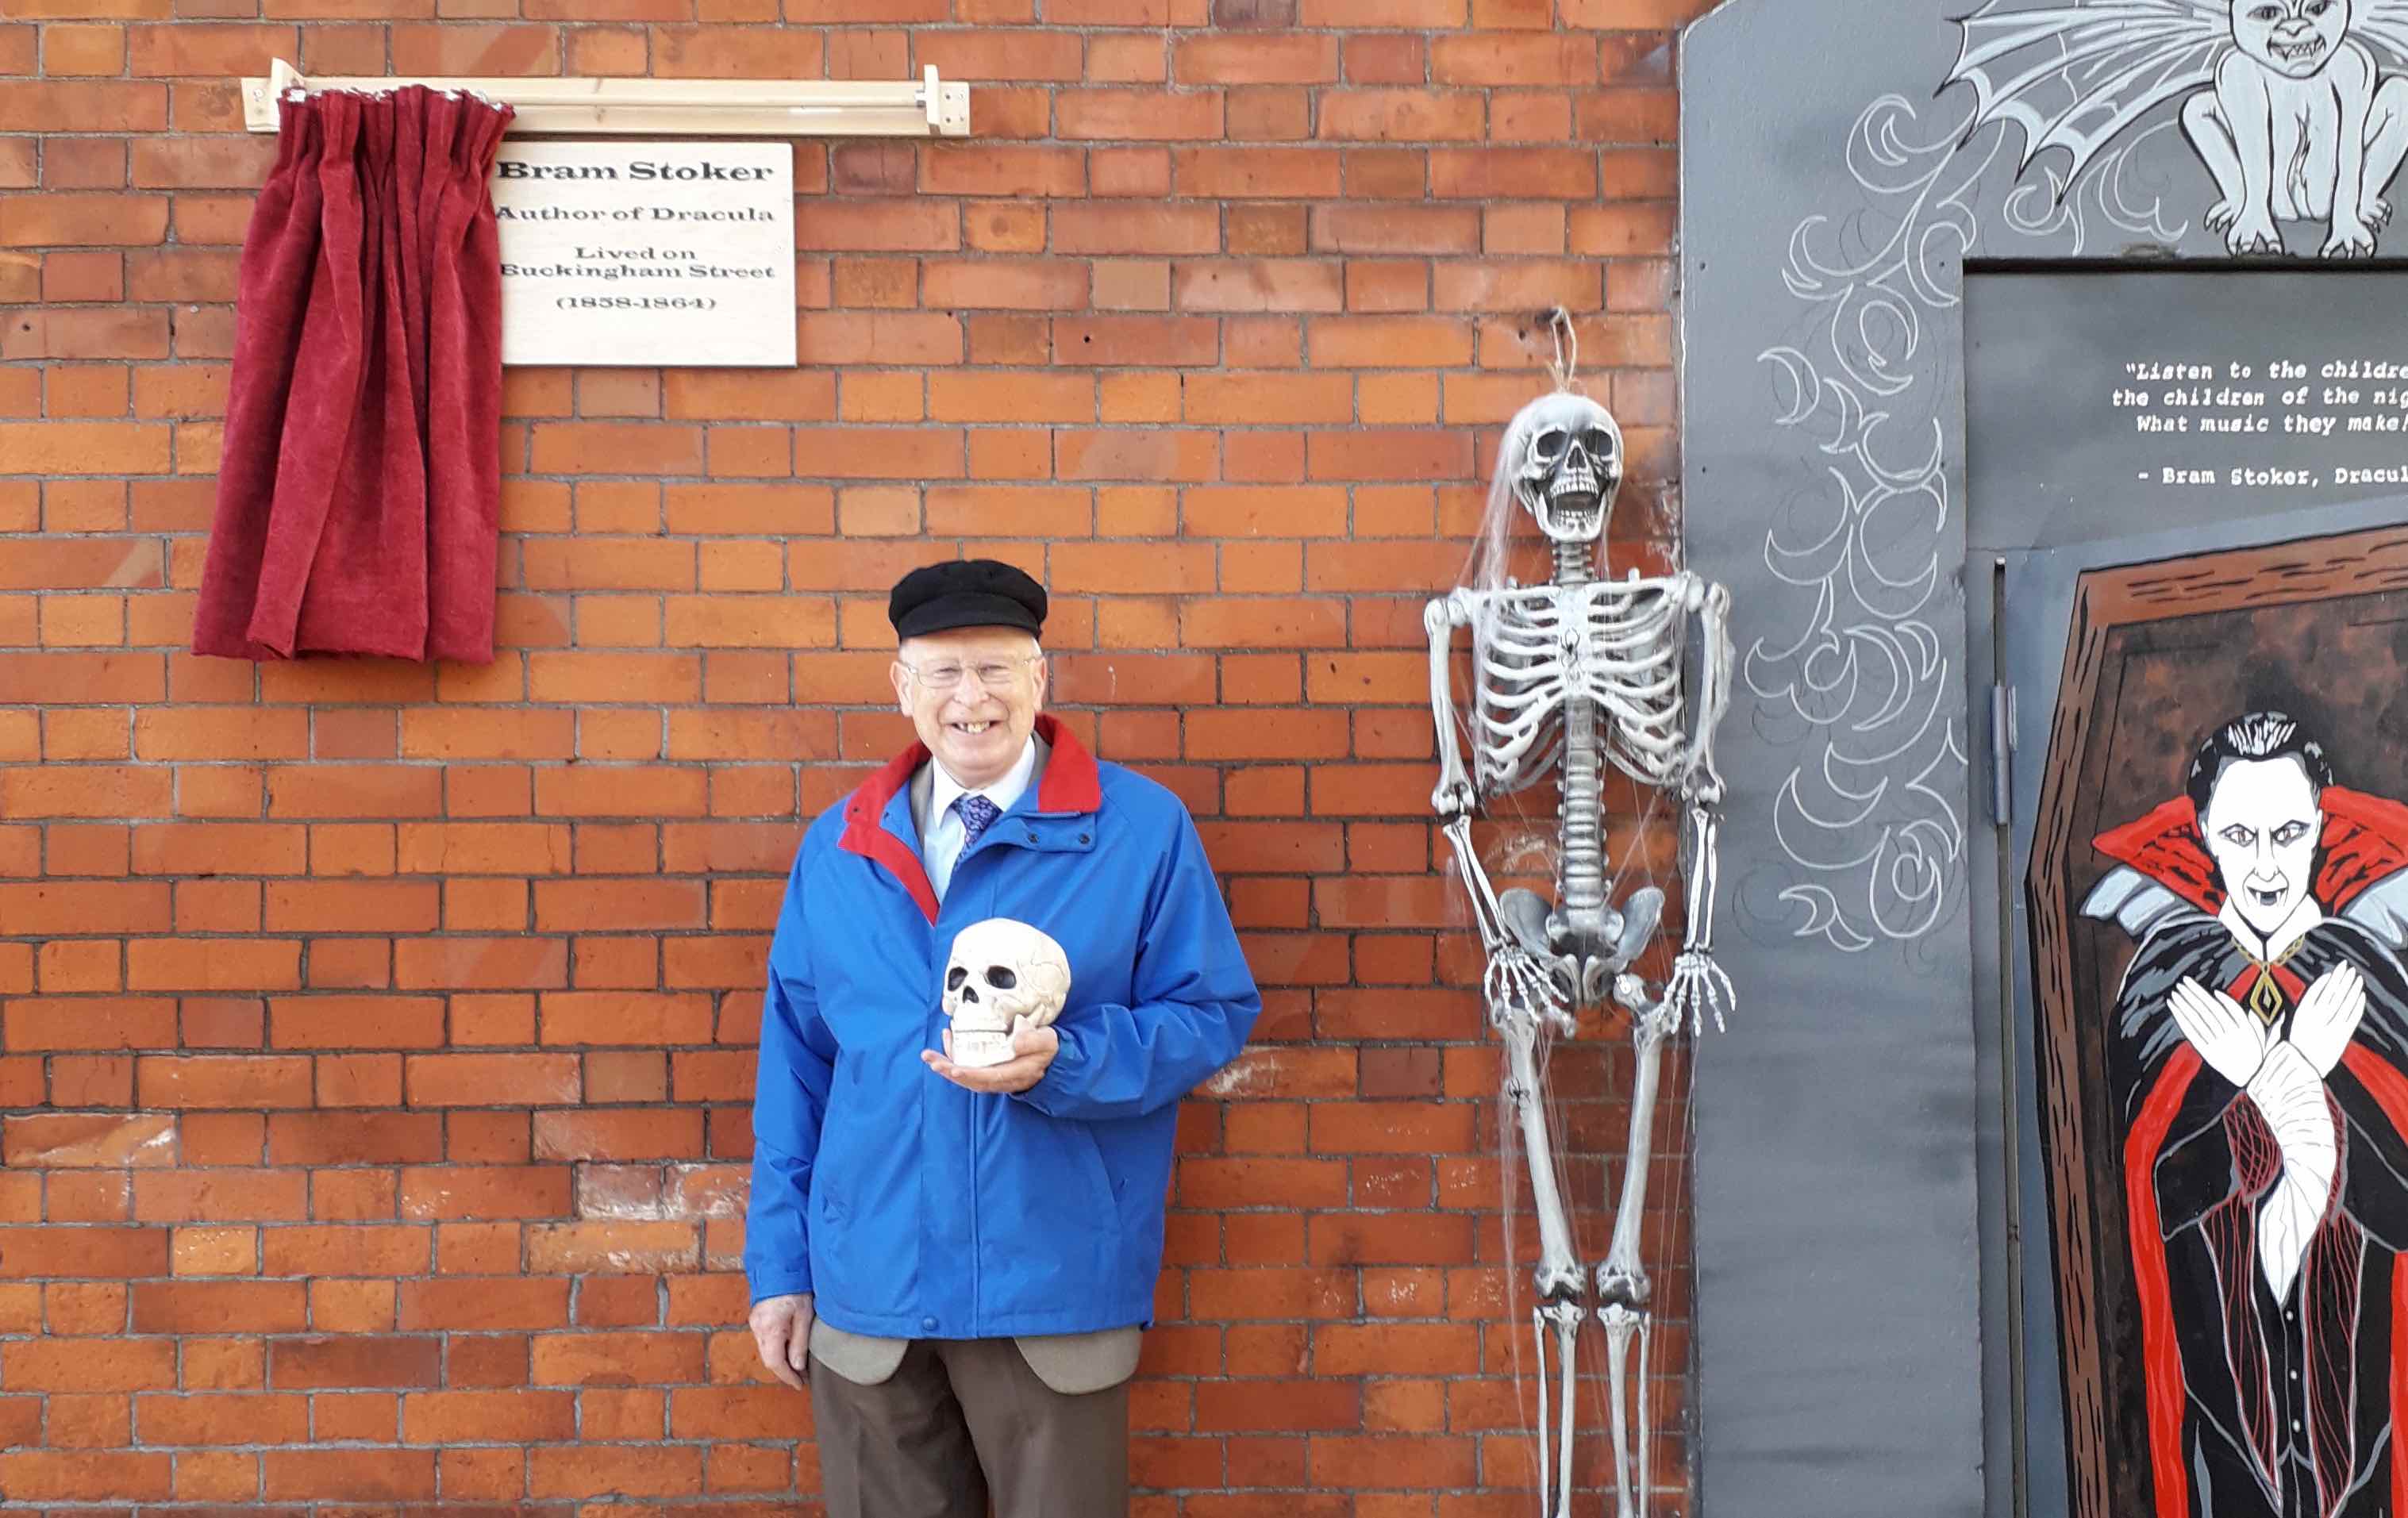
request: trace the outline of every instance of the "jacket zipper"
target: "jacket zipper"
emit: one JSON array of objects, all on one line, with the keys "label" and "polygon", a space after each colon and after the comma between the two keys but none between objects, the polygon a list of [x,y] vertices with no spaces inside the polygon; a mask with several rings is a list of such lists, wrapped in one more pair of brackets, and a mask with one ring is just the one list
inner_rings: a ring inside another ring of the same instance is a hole
[{"label": "jacket zipper", "polygon": [[968,1337],[978,1337],[977,1328],[984,1321],[979,1282],[981,1266],[978,1181],[981,1172],[980,1158],[980,1107],[975,1094],[971,1094],[970,1122],[971,1132],[969,1174],[968,1178],[969,1227],[971,1238],[971,1322]]}]

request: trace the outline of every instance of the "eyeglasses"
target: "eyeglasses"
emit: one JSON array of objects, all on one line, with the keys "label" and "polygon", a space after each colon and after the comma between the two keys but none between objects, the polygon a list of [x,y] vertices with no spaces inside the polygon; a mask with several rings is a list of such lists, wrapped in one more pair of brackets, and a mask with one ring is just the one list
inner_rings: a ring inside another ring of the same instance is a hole
[{"label": "eyeglasses", "polygon": [[974,678],[982,689],[995,690],[1017,683],[1023,670],[1039,657],[1032,655],[1019,658],[982,661],[969,665],[949,661],[922,666],[900,661],[917,682],[932,692],[946,692],[959,687],[966,678]]}]

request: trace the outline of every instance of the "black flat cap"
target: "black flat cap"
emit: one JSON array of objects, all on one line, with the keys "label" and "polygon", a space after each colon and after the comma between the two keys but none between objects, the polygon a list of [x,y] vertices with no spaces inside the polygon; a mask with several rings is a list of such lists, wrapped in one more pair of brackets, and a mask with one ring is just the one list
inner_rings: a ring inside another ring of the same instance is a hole
[{"label": "black flat cap", "polygon": [[889,617],[900,639],[957,628],[988,626],[1011,627],[1038,635],[1048,609],[1047,592],[1036,580],[1013,565],[993,560],[946,561],[914,569],[898,580],[890,594]]}]

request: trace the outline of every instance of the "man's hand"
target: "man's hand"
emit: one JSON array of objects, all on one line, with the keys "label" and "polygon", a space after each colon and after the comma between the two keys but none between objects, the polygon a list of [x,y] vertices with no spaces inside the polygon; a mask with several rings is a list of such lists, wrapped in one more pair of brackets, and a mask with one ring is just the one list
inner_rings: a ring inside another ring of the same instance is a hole
[{"label": "man's hand", "polygon": [[813,1294],[800,1293],[764,1298],[752,1306],[748,1322],[763,1364],[781,1382],[796,1390],[805,1390],[805,1373],[810,1330],[814,1319]]},{"label": "man's hand", "polygon": [[2338,1062],[2364,1016],[2367,995],[2361,973],[2354,967],[2344,963],[2311,983],[2293,1020],[2290,1039],[2320,1077],[2329,1073]]},{"label": "man's hand", "polygon": [[2171,1011],[2182,1032],[2208,1066],[2232,1085],[2245,1088],[2265,1061],[2272,1038],[2272,1031],[2226,994],[2205,990],[2196,980],[2186,977],[2175,985],[2168,1000]]},{"label": "man's hand", "polygon": [[955,1084],[972,1092],[1009,1095],[1029,1090],[1043,1077],[1059,1050],[1059,1038],[1052,1025],[1032,1025],[1025,1015],[1014,1018],[1010,1045],[1013,1057],[1003,1064],[982,1067],[960,1067],[952,1061],[953,1042],[951,1028],[943,1030],[944,1054],[924,1050],[922,1059],[934,1072]]}]

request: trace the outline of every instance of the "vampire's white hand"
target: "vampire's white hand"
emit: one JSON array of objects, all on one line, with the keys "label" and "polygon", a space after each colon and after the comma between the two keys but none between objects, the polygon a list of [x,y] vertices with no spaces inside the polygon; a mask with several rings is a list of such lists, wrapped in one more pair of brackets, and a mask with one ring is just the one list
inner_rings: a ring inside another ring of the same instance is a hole
[{"label": "vampire's white hand", "polygon": [[2339,1062],[2366,1011],[2366,993],[2362,974],[2353,966],[2344,964],[2326,973],[2310,985],[2293,1020],[2290,1039],[2320,1078],[2329,1073]]},{"label": "vampire's white hand", "polygon": [[2177,983],[2169,997],[2170,1010],[2186,1039],[2209,1067],[2233,1086],[2246,1087],[2258,1071],[2273,1040],[2272,1030],[2223,992],[2210,992],[2187,976]]}]

